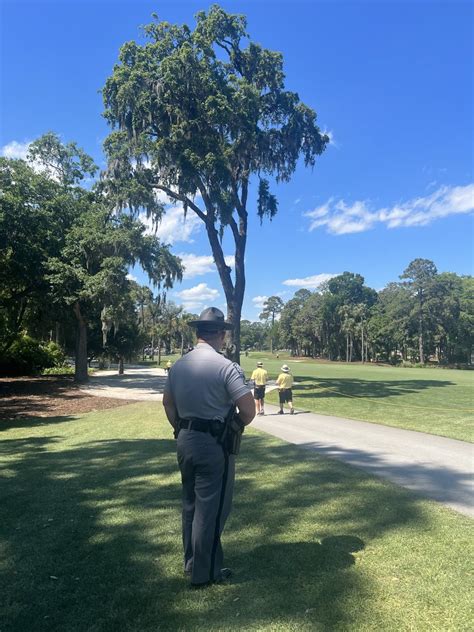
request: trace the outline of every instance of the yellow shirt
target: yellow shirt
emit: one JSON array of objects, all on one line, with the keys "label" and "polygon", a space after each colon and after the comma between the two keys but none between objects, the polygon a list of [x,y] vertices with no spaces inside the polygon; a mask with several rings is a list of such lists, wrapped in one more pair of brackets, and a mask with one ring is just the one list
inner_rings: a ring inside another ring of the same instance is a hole
[{"label": "yellow shirt", "polygon": [[255,385],[258,386],[265,386],[268,378],[268,374],[266,370],[262,368],[257,368],[252,372],[251,379],[255,381]]},{"label": "yellow shirt", "polygon": [[293,377],[291,374],[287,373],[280,373],[276,381],[276,383],[280,390],[287,389],[291,389],[293,385]]}]

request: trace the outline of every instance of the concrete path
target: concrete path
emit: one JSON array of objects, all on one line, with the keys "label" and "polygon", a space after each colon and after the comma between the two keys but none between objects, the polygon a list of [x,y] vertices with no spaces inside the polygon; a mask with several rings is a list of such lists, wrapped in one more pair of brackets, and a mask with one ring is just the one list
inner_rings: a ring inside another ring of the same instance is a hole
[{"label": "concrete path", "polygon": [[98,371],[90,376],[90,382],[80,389],[90,395],[121,399],[126,399],[148,401],[162,401],[163,392],[166,376],[164,369],[139,367],[134,368],[126,367],[124,375],[118,375],[117,370],[108,370]]},{"label": "concrete path", "polygon": [[474,516],[473,480],[474,448],[472,444],[429,434],[359,421],[298,411],[296,415],[278,415],[276,406],[266,405],[266,416],[256,417],[252,425],[257,428],[291,443],[315,450],[325,456],[338,459],[376,475],[380,476],[429,498],[439,501],[463,514]]},{"label": "concrete path", "polygon": [[[468,443],[428,434],[359,421],[298,411],[296,415],[277,415],[278,407],[266,405],[266,416],[256,417],[252,426],[291,443],[315,450],[323,455],[340,460],[415,491],[421,495],[438,501],[466,515],[474,516],[473,486],[474,446]],[[128,399],[161,401],[166,376],[163,368],[127,368],[124,376],[119,376],[116,371],[100,371],[93,375],[88,386],[84,387],[84,391],[92,395]]]}]

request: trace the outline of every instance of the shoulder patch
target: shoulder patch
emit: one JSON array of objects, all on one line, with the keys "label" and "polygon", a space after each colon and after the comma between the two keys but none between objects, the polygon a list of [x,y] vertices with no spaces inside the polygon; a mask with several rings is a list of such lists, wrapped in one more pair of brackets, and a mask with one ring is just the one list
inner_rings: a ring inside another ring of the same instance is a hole
[{"label": "shoulder patch", "polygon": [[245,375],[242,368],[241,367],[238,363],[234,362],[232,364],[233,366],[242,378],[244,381],[245,379]]}]

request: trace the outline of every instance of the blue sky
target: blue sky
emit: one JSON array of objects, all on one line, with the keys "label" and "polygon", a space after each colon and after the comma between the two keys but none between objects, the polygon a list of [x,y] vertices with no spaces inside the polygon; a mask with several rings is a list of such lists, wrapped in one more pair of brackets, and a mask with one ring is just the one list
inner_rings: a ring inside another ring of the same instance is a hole
[{"label": "blue sky", "polygon": [[[367,284],[377,290],[397,278],[413,258],[431,258],[440,270],[472,275],[474,190],[473,165],[473,6],[471,2],[400,1],[338,2],[254,0],[219,3],[228,11],[247,14],[249,36],[267,48],[282,51],[285,60],[286,86],[317,111],[320,126],[333,140],[313,171],[300,166],[289,183],[276,187],[280,210],[274,221],[260,225],[253,209],[255,198],[249,199],[250,223],[246,258],[247,286],[242,317],[257,320],[263,299],[275,293],[287,301],[302,286],[313,290],[321,280],[347,270],[364,275]],[[99,92],[117,59],[119,47],[128,40],[141,38],[139,26],[149,22],[152,11],[170,22],[193,24],[195,11],[208,8],[212,2],[73,1],[30,2],[2,0],[1,5],[1,88],[0,153],[12,157],[24,155],[27,144],[48,130],[57,131],[64,141],[76,140],[103,167],[102,143],[109,131],[101,115],[103,108]],[[170,207],[158,234],[173,245],[173,252],[182,255],[187,267],[186,279],[169,294],[174,300],[197,312],[209,303],[224,307],[225,301],[203,229],[190,215],[183,225],[181,208]],[[224,241],[226,255],[232,256],[230,239]],[[146,279],[136,268],[132,273],[143,283]]]}]

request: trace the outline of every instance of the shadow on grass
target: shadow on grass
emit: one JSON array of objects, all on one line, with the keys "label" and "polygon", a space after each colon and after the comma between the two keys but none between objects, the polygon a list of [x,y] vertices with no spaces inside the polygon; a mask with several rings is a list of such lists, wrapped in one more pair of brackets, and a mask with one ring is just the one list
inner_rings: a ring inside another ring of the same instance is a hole
[{"label": "shadow on grass", "polygon": [[[349,468],[258,434],[248,435],[238,467],[235,508],[224,540],[228,561],[236,572],[235,583],[193,593],[182,575],[180,532],[180,487],[173,440],[105,440],[69,445],[59,436],[4,440],[1,446],[5,455],[0,501],[2,508],[0,531],[5,551],[0,588],[5,632],[68,630],[74,632],[240,629],[269,625],[277,621],[290,622],[293,629],[312,629],[313,609],[323,630],[352,625],[355,616],[343,604],[347,597],[370,591],[369,580],[355,572],[353,552],[363,549],[365,541],[405,524],[424,524],[414,497],[401,489],[382,486]],[[309,537],[298,536],[302,518],[309,523]]]},{"label": "shadow on grass", "polygon": [[366,380],[350,378],[345,379],[323,378],[316,378],[312,376],[297,376],[297,381],[292,389],[297,392],[298,399],[308,397],[322,399],[349,396],[372,398],[376,399],[395,396],[403,396],[408,394],[419,393],[430,388],[442,388],[456,384],[446,380],[418,380],[414,379],[404,380]]},{"label": "shadow on grass", "polygon": [[46,417],[30,416],[26,415],[18,418],[3,420],[5,419],[0,419],[0,433],[11,429],[26,428],[34,428],[40,426],[47,426],[66,423],[77,420],[78,416],[82,413],[78,413],[78,415],[67,415],[52,417]]}]

